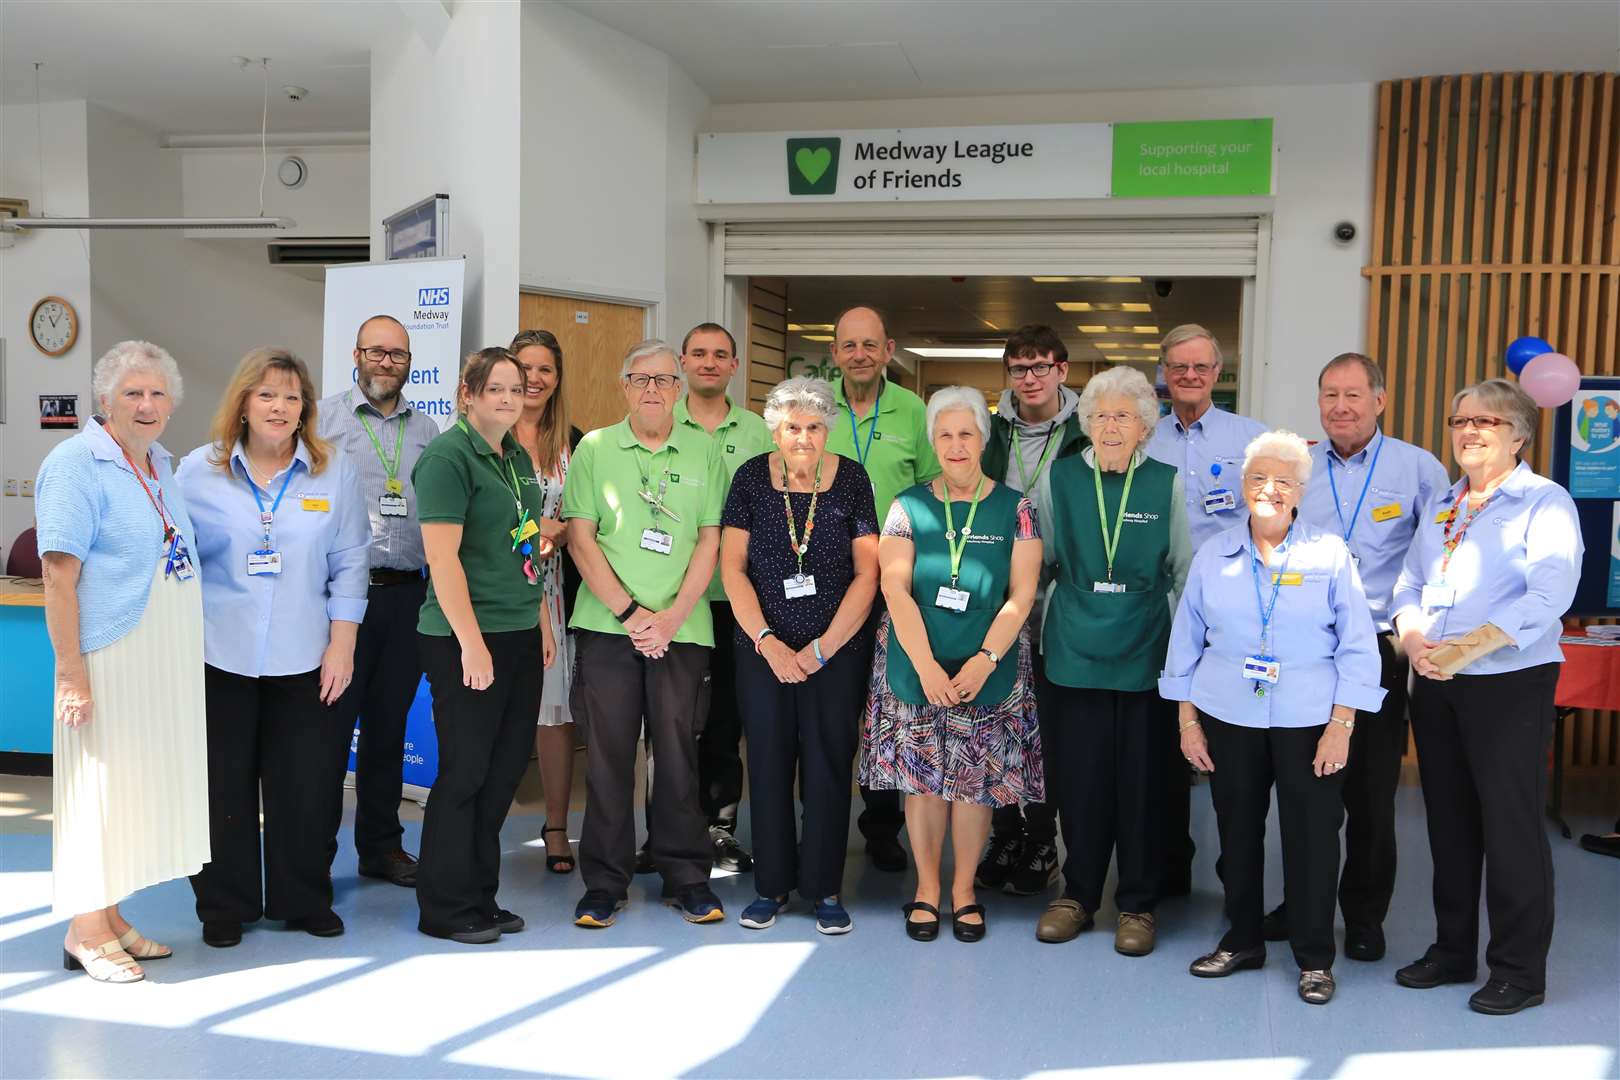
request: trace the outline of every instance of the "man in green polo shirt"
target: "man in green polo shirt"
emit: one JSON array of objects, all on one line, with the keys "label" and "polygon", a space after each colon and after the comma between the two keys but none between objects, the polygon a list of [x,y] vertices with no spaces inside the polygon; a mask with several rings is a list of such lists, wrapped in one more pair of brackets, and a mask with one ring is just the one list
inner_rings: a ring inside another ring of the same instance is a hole
[{"label": "man in green polo shirt", "polygon": [[[939,476],[941,471],[927,435],[925,404],[916,394],[887,380],[884,373],[895,352],[896,342],[889,337],[882,314],[870,306],[858,306],[845,310],[836,321],[831,351],[842,377],[835,383],[835,400],[841,414],[832,426],[825,450],[858,460],[871,477],[879,523],[885,521],[892,502],[901,491]],[[865,808],[857,821],[876,868],[897,873],[906,868],[906,857],[897,837],[905,821],[897,791],[873,791],[861,788]],[[880,617],[881,604],[874,607],[873,619]]]},{"label": "man in green polo shirt", "polygon": [[586,434],[572,456],[562,507],[572,554],[583,580],[569,625],[577,634],[573,708],[587,726],[587,804],[580,848],[581,871],[587,891],[576,907],[576,926],[606,927],[626,901],[636,855],[633,804],[636,748],[644,722],[659,755],[658,779],[651,797],[651,854],[664,882],[664,898],[693,923],[723,920],[721,903],[708,886],[713,857],[697,789],[697,704],[714,639],[706,595],[716,567],[726,474],[714,439],[673,420],[681,382],[676,354],[665,342],[653,340],[632,347],[620,373],[629,413],[623,422]]}]

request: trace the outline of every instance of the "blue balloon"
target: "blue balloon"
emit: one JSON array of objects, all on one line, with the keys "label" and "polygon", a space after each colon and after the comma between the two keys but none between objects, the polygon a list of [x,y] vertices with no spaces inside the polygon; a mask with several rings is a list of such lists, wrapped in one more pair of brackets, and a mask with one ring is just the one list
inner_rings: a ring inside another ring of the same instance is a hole
[{"label": "blue balloon", "polygon": [[1516,339],[1508,345],[1505,356],[1506,367],[1517,377],[1529,361],[1539,356],[1556,351],[1550,343],[1538,337],[1525,336]]}]

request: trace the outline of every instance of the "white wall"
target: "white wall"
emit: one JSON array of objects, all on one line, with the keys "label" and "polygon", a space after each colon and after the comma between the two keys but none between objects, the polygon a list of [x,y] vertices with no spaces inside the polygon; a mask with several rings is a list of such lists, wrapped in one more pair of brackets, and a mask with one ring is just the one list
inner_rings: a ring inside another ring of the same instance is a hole
[{"label": "white wall", "polygon": [[[90,413],[90,373],[94,352],[89,240],[80,232],[14,233],[10,247],[0,249],[0,337],[5,339],[5,424],[0,427],[0,475],[8,479],[33,480],[45,455],[72,432],[41,431],[38,420],[39,394],[78,394],[81,419]],[[0,193],[28,198],[32,215],[85,216],[90,212],[86,159],[86,103],[78,101],[46,104],[39,118],[44,137],[43,177],[46,196],[42,202],[35,106],[0,106]],[[77,344],[62,357],[47,358],[32,345],[27,322],[34,304],[45,295],[59,295],[73,303],[81,322]],[[0,496],[0,542],[8,553],[17,534],[33,524],[33,499]]]},{"label": "white wall", "polygon": [[[275,233],[282,237],[360,237],[369,235],[369,152],[365,146],[272,147],[268,152],[263,185],[265,216],[292,218],[295,227]],[[168,152],[179,157],[183,212],[187,216],[252,216],[258,213],[261,166],[261,151],[257,147],[193,148]],[[288,155],[303,158],[308,169],[306,182],[295,190],[284,187],[277,179],[277,166]]]}]

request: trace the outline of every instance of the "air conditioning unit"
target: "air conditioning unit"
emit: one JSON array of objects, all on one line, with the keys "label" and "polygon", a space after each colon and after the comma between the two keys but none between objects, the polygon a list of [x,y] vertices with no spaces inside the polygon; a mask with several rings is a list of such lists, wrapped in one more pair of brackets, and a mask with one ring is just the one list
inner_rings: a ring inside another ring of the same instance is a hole
[{"label": "air conditioning unit", "polygon": [[318,237],[276,238],[266,245],[270,264],[288,266],[323,266],[341,264],[362,263],[370,261],[370,238],[363,237]]}]

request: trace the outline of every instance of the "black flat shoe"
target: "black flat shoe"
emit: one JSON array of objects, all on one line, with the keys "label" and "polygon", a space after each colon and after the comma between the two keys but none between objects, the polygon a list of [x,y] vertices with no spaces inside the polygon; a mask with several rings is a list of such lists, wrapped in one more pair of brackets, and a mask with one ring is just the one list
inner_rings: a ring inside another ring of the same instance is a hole
[{"label": "black flat shoe", "polygon": [[907,866],[907,855],[896,837],[882,837],[867,839],[865,849],[875,868],[883,872],[894,873],[903,872]]},{"label": "black flat shoe", "polygon": [[489,917],[501,934],[511,934],[523,931],[526,925],[525,920],[520,916],[505,909],[498,909]]},{"label": "black flat shoe", "polygon": [[415,884],[418,864],[416,859],[402,849],[398,849],[381,856],[361,859],[358,865],[358,870],[361,876],[384,880],[401,887],[414,888]]},{"label": "black flat shoe", "polygon": [[[953,935],[959,942],[974,943],[983,939],[987,932],[987,923],[983,904],[973,904],[953,911],[952,915]],[[978,915],[980,921],[972,923],[963,923],[960,917],[965,915]]]},{"label": "black flat shoe", "polygon": [[313,936],[325,938],[340,936],[345,932],[344,923],[338,915],[330,909],[304,917],[286,920],[287,930],[301,930]]},{"label": "black flat shoe", "polygon": [[1529,991],[1513,985],[1504,980],[1492,978],[1469,998],[1469,1007],[1476,1012],[1491,1015],[1510,1015],[1544,1003],[1544,993]]},{"label": "black flat shoe", "polygon": [[[936,906],[922,902],[912,902],[902,906],[903,913],[907,916],[905,922],[906,933],[911,939],[919,941],[933,941],[938,937],[940,926],[940,912]],[[921,911],[935,916],[930,920],[913,920],[908,916],[915,911]]]},{"label": "black flat shoe", "polygon": [[496,924],[488,920],[472,918],[463,922],[446,927],[431,926],[419,921],[418,930],[425,935],[462,944],[488,944],[499,940],[502,932]]},{"label": "black flat shoe", "polygon": [[1398,970],[1395,974],[1395,981],[1401,986],[1414,989],[1431,989],[1447,984],[1473,982],[1477,974],[1472,970],[1464,971],[1449,969],[1438,960],[1426,955],[1418,960]]},{"label": "black flat shoe", "polygon": [[206,945],[217,948],[228,948],[240,944],[243,934],[243,926],[242,922],[223,920],[212,920],[203,922],[202,937]]},{"label": "black flat shoe", "polygon": [[1225,977],[1241,970],[1257,969],[1263,967],[1266,957],[1266,948],[1262,945],[1250,949],[1235,951],[1220,949],[1199,958],[1190,965],[1189,971],[1193,976],[1203,978],[1216,978]]},{"label": "black flat shoe", "polygon": [[1346,927],[1343,952],[1347,958],[1365,962],[1375,962],[1385,957],[1386,945],[1381,927]]}]

